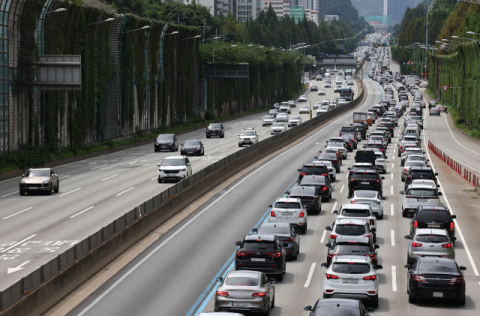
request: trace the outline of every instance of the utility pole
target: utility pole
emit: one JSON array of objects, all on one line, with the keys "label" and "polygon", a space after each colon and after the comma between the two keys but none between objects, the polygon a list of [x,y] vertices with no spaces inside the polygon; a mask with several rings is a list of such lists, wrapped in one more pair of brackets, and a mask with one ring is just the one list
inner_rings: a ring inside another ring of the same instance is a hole
[{"label": "utility pole", "polygon": [[[428,0],[427,1],[427,11],[426,28],[426,39],[425,56],[425,61],[424,72],[426,72],[427,58],[427,54],[426,54],[428,47],[428,28],[429,22],[428,24],[429,11]],[[426,76],[423,77],[426,78]],[[432,51],[433,53],[433,50]]]}]

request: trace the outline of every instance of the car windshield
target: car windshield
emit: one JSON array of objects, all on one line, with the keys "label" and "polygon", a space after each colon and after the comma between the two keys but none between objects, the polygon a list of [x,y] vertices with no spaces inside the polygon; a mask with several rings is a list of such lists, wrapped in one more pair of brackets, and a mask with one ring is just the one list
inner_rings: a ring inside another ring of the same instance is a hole
[{"label": "car windshield", "polygon": [[348,253],[371,252],[370,248],[368,244],[356,243],[357,242],[352,242],[350,243],[338,243],[336,246],[336,250],[337,252]]},{"label": "car windshield", "polygon": [[166,159],[162,162],[162,166],[185,166],[185,162],[184,159],[178,158],[180,159]]},{"label": "car windshield", "polygon": [[274,208],[287,209],[301,209],[301,207],[299,203],[295,202],[276,202]]},{"label": "car windshield", "polygon": [[25,177],[49,177],[50,175],[50,171],[48,170],[29,170],[25,175]]},{"label": "car windshield", "polygon": [[454,261],[446,261],[442,260],[430,261],[430,260],[426,262],[421,262],[419,263],[418,272],[420,273],[429,274],[438,273],[436,272],[445,273],[454,273],[458,272],[456,265]]},{"label": "car windshield", "polygon": [[436,197],[437,195],[437,191],[433,189],[411,189],[407,191],[407,195],[419,196],[423,196]]},{"label": "car windshield", "polygon": [[351,217],[369,217],[370,215],[370,211],[367,209],[342,209],[341,214],[342,216]]},{"label": "car windshield", "polygon": [[228,277],[225,281],[225,285],[236,286],[258,286],[259,282],[258,276],[257,278],[245,277]]},{"label": "car windshield", "polygon": [[244,241],[244,242],[241,248],[245,250],[276,250],[275,243],[273,242],[264,241],[248,240],[249,241]]},{"label": "car windshield", "polygon": [[327,145],[330,147],[343,148],[343,143],[337,143],[331,142]]},{"label": "car windshield", "polygon": [[211,123],[209,126],[209,128],[215,129],[219,129],[221,128],[221,124],[217,123]]},{"label": "car windshield", "polygon": [[255,132],[253,131],[242,131],[241,134],[243,136],[255,136]]},{"label": "car windshield", "polygon": [[341,132],[344,132],[355,133],[356,130],[355,127],[342,127]]},{"label": "car windshield", "polygon": [[442,243],[447,242],[449,241],[447,237],[444,235],[436,235],[428,234],[430,235],[424,234],[426,235],[420,235],[416,236],[415,241],[429,243]]},{"label": "car windshield", "polygon": [[283,234],[290,235],[290,228],[289,226],[285,226],[281,225],[283,226],[261,226],[258,231],[258,234]]},{"label": "car windshield", "polygon": [[352,235],[356,236],[365,234],[365,227],[362,225],[337,225],[336,228],[335,232],[340,235]]},{"label": "car windshield", "polygon": [[377,197],[378,193],[375,191],[355,191],[355,197],[358,198],[372,198],[372,199]]},{"label": "car windshield", "polygon": [[271,126],[278,127],[283,127],[285,126],[281,123],[275,123]]},{"label": "car windshield", "polygon": [[186,142],[185,140],[184,146],[200,146],[200,141],[198,140],[187,140]]},{"label": "car windshield", "polygon": [[370,272],[370,265],[368,264],[359,263],[341,262],[334,262],[332,266],[332,271],[336,273],[349,274],[365,274]]},{"label": "car windshield", "polygon": [[273,116],[265,116],[264,119],[275,119],[275,117]]},{"label": "car windshield", "polygon": [[164,135],[160,135],[157,137],[157,141],[163,141],[168,140],[173,141],[173,135],[171,134],[162,134]]},{"label": "car windshield", "polygon": [[301,118],[298,116],[293,116],[289,118],[292,120],[298,120]]},{"label": "car windshield", "polygon": [[449,212],[448,211],[440,210],[421,210],[417,216],[417,220],[420,222],[428,223],[435,222],[451,222],[451,216]]},{"label": "car windshield", "polygon": [[368,173],[354,173],[352,177],[352,180],[378,180],[378,178],[376,174]]}]

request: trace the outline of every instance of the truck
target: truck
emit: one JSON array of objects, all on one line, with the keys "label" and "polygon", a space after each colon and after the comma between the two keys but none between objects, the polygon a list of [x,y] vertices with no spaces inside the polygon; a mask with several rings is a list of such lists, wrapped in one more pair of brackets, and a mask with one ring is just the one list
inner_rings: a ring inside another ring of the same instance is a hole
[{"label": "truck", "polygon": [[408,87],[409,86],[414,87],[415,85],[415,76],[413,75],[406,75],[405,77],[406,83],[404,84]]},{"label": "truck", "polygon": [[359,122],[357,123],[362,123],[365,125],[363,126],[368,126],[368,119],[367,112],[354,112],[353,115],[353,121],[354,123]]}]

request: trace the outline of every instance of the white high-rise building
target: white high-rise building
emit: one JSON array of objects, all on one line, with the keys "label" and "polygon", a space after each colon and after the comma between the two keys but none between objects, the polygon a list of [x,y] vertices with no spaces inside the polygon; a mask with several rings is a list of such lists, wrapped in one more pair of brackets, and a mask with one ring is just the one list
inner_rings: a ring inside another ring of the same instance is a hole
[{"label": "white high-rise building", "polygon": [[275,12],[277,16],[277,18],[282,19],[285,15],[289,15],[290,1],[291,0],[266,0],[264,3],[264,10],[267,11],[270,5]]}]

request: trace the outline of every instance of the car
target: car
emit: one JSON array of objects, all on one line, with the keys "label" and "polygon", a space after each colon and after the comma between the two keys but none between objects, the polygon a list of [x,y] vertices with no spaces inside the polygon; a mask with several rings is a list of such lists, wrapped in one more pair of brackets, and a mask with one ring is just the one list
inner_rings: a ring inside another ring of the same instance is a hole
[{"label": "car", "polygon": [[318,116],[320,116],[328,112],[328,109],[324,107],[321,107],[317,109],[316,114]]},{"label": "car", "polygon": [[373,212],[377,219],[383,219],[383,200],[385,199],[380,197],[378,191],[368,190],[360,190],[358,191],[354,191],[353,197],[350,201],[351,204],[365,204],[370,206]]},{"label": "car", "polygon": [[338,106],[341,106],[346,104],[348,102],[344,99],[338,99]]},{"label": "car", "polygon": [[276,122],[271,125],[271,130],[270,134],[273,135],[275,135],[286,131],[286,128],[285,123],[280,122]]},{"label": "car", "polygon": [[279,114],[282,113],[286,113],[291,114],[291,109],[289,105],[287,104],[283,104],[283,102],[279,109]]},{"label": "car", "polygon": [[269,205],[269,208],[271,208],[270,213],[268,218],[268,222],[282,222],[292,224],[295,229],[300,231],[303,234],[305,234],[307,229],[308,223],[308,218],[306,209],[298,198],[278,198],[273,205]]},{"label": "car", "polygon": [[404,265],[408,269],[407,276],[407,292],[409,296],[409,303],[413,304],[416,303],[418,298],[446,300],[455,300],[460,306],[465,306],[465,279],[462,271],[467,269],[462,266],[458,266],[454,259],[444,258],[419,257],[417,261],[412,264]]},{"label": "car", "polygon": [[330,101],[329,108],[332,109],[336,107],[336,105],[335,101],[331,100],[333,101]]},{"label": "car", "polygon": [[257,228],[253,228],[252,231],[253,233],[263,235],[267,234],[271,234],[275,235],[279,238],[282,243],[286,243],[289,245],[281,247],[286,250],[287,256],[293,259],[293,260],[297,260],[299,252],[300,246],[300,238],[295,229],[291,224],[287,223],[270,223],[263,223]]},{"label": "car", "polygon": [[238,271],[249,270],[247,271],[255,270],[267,274],[276,276],[279,280],[283,280],[284,275],[286,272],[286,251],[283,247],[289,245],[286,243],[282,243],[278,236],[270,234],[251,234],[244,237],[243,241],[236,241],[235,244],[238,248],[235,253],[235,270]]},{"label": "car", "polygon": [[361,301],[356,299],[331,298],[333,299],[318,299],[313,307],[309,305],[304,307],[304,311],[310,312],[310,316],[323,316],[327,315],[338,316],[369,316],[368,312],[372,312],[373,308],[369,307],[365,307]]},{"label": "car", "polygon": [[[427,167],[426,161],[419,160],[415,160],[407,159],[407,160],[402,167],[401,180],[403,182],[405,182],[405,180],[409,173],[409,170],[413,167]],[[414,155],[410,156],[411,157]],[[424,156],[419,156],[422,157]]]},{"label": "car", "polygon": [[299,187],[300,186],[314,187],[319,195],[320,195],[323,201],[329,201],[332,197],[332,193],[333,189],[330,180],[329,175],[305,175],[299,183]]},{"label": "car", "polygon": [[214,311],[235,311],[256,312],[269,313],[274,306],[275,298],[275,279],[269,279],[265,273],[256,271],[230,271],[223,277],[216,278],[220,284],[216,290],[214,301]]},{"label": "car", "polygon": [[404,149],[403,147],[403,152],[401,156],[401,159],[400,166],[402,166],[406,163],[405,162],[410,155],[422,155],[426,153],[421,149],[417,147],[405,147]]},{"label": "car", "polygon": [[278,115],[279,111],[278,109],[270,109],[268,113],[268,115],[271,115],[275,117]]},{"label": "car", "polygon": [[288,103],[291,108],[296,108],[296,104],[294,100],[289,100]]},{"label": "car", "polygon": [[331,83],[329,82],[325,82],[324,87],[325,88],[331,88]]},{"label": "car", "polygon": [[441,206],[443,205],[438,197],[443,194],[436,189],[428,185],[409,185],[406,191],[399,191],[403,195],[402,208],[402,213],[403,217],[407,217],[408,214],[416,212],[420,206]]},{"label": "car", "polygon": [[434,180],[437,185],[437,180],[436,175],[437,177],[438,173],[435,173],[431,167],[411,167],[409,171],[405,180],[405,191],[408,187],[410,183],[411,184],[412,180],[417,179],[425,179]]},{"label": "car", "polygon": [[158,183],[170,180],[179,181],[188,177],[192,175],[193,171],[192,170],[191,164],[187,156],[166,156],[161,163],[157,164],[158,168]]},{"label": "car", "polygon": [[245,316],[244,314],[229,312],[203,312],[199,314],[197,315],[199,316]]},{"label": "car", "polygon": [[279,109],[280,105],[279,103],[275,103],[269,108],[272,109]]},{"label": "car", "polygon": [[290,116],[290,117],[288,121],[288,127],[298,126],[298,125],[302,124],[302,120],[300,116]]},{"label": "car", "polygon": [[322,89],[318,90],[318,95],[326,95],[326,91]]},{"label": "car", "polygon": [[285,192],[287,198],[300,199],[303,205],[306,209],[309,214],[320,214],[322,206],[322,200],[320,195],[314,187],[302,186],[293,186],[290,190]]},{"label": "car", "polygon": [[[321,265],[327,268],[325,272],[323,288],[323,299],[336,298],[345,298],[360,299],[372,307],[378,308],[379,281],[379,277],[376,271],[383,268],[381,265],[374,265],[369,257],[365,256],[347,255],[334,257],[330,266],[325,263]],[[342,315],[336,313],[323,315]]]},{"label": "car", "polygon": [[175,134],[160,134],[157,138],[155,143],[154,146],[154,150],[155,152],[159,152],[163,150],[168,150],[173,152],[178,151],[178,142],[176,137]]},{"label": "car", "polygon": [[258,143],[259,140],[258,135],[255,129],[253,128],[244,128],[239,136],[238,142],[238,146],[241,147],[245,145],[250,145]]},{"label": "car", "polygon": [[336,85],[334,89],[335,94],[336,93],[340,93],[342,86],[340,85]]},{"label": "car", "polygon": [[363,219],[351,218],[343,218],[339,219],[336,219],[333,224],[334,227],[326,226],[324,230],[331,231],[328,242],[332,243],[337,237],[342,236],[355,236],[368,237],[373,243],[373,234],[377,230],[374,228],[370,229],[369,221]]},{"label": "car", "polygon": [[210,138],[213,136],[219,136],[220,138],[224,138],[225,136],[224,127],[222,123],[210,123],[206,128],[206,138]]},{"label": "car", "polygon": [[317,160],[312,163],[315,165],[325,165],[328,169],[329,174],[331,182],[337,181],[336,180],[336,170],[333,165],[331,161],[323,160]]},{"label": "car", "polygon": [[346,159],[347,157],[347,151],[348,151],[344,142],[342,138],[342,142],[338,141],[333,142],[331,141],[327,141],[327,145],[326,147],[330,148],[334,148],[338,150],[342,156],[342,159]]},{"label": "car", "polygon": [[384,177],[380,177],[378,171],[370,169],[358,169],[353,172],[350,178],[348,185],[348,196],[349,198],[353,197],[353,192],[357,190],[363,190],[376,191],[380,194],[378,195],[383,198],[383,183]]},{"label": "car", "polygon": [[[406,152],[408,148],[414,148],[418,150],[420,150],[419,145],[417,141],[401,141],[399,145],[398,144],[398,149],[397,154],[398,152],[398,157],[401,157],[402,154]],[[419,152],[421,153],[413,153],[416,154],[423,154],[423,152]],[[401,166],[401,163],[400,164]]]},{"label": "car", "polygon": [[322,76],[321,75],[317,75],[316,77],[316,81],[322,81]]},{"label": "car", "polygon": [[307,100],[306,95],[300,95],[299,100],[298,98],[298,102],[307,102]]},{"label": "car", "polygon": [[[408,235],[404,236],[406,240],[412,240],[407,247],[407,263],[412,264],[420,257],[429,257],[448,258],[455,259],[455,253],[452,241],[448,233],[445,229],[419,228],[413,232],[413,235]],[[455,237],[451,238],[455,239]]]},{"label": "car", "polygon": [[327,98],[326,98],[322,100],[321,104],[323,105],[327,105],[328,106],[330,102],[331,101]]},{"label": "car", "polygon": [[439,104],[435,107],[438,109],[440,110],[438,111],[444,111],[445,112],[446,107],[443,105]]},{"label": "car", "polygon": [[352,80],[347,80],[347,85],[349,86],[353,86],[354,85],[354,81]]},{"label": "car", "polygon": [[431,108],[429,112],[429,115],[432,116],[432,115],[436,115],[440,116],[440,109],[436,108]]},{"label": "car", "polygon": [[59,191],[60,182],[58,176],[52,168],[30,168],[26,173],[22,175],[19,184],[19,195],[24,196],[26,192],[30,194],[33,192],[46,192],[49,196],[52,192],[58,193]]},{"label": "car", "polygon": [[309,114],[310,112],[310,108],[307,106],[301,106],[299,109],[299,114]]},{"label": "car", "polygon": [[318,86],[314,85],[312,85],[310,89],[310,91],[318,91]]},{"label": "car", "polygon": [[331,161],[331,162],[337,173],[339,173],[340,172],[341,160],[335,153],[320,153],[318,157],[316,157],[316,160],[319,161],[325,160],[327,161]]},{"label": "car", "polygon": [[410,225],[410,236],[414,235],[415,230],[420,229],[426,228],[433,229],[444,229],[448,232],[449,236],[452,240],[452,243],[455,244],[455,222],[452,220],[456,219],[456,215],[451,214],[448,209],[448,208],[443,205],[438,206],[430,205],[424,206],[419,206],[412,219]]},{"label": "car", "polygon": [[194,155],[203,156],[204,154],[204,147],[203,143],[199,140],[186,140],[185,143],[181,144],[181,146],[182,146],[180,151],[182,156]]},{"label": "car", "polygon": [[[366,220],[369,224],[372,231],[372,228],[377,229],[376,224],[376,218],[370,205],[362,204],[343,204],[339,210],[335,210],[333,213],[337,215],[335,219],[350,218],[357,218]],[[375,244],[376,241],[376,234],[374,231],[372,239]]]},{"label": "car", "polygon": [[271,125],[274,123],[275,123],[275,116],[271,115],[267,115],[263,118],[262,122],[262,126],[266,126]]},{"label": "car", "polygon": [[333,243],[326,243],[327,250],[327,264],[330,266],[332,259],[336,256],[350,255],[367,256],[372,260],[373,264],[377,265],[377,251],[375,251],[381,247],[372,243],[371,238],[366,237],[348,236],[338,236]]},{"label": "car", "polygon": [[280,113],[276,116],[276,122],[288,122],[289,116],[287,113],[282,113],[284,112]]}]

